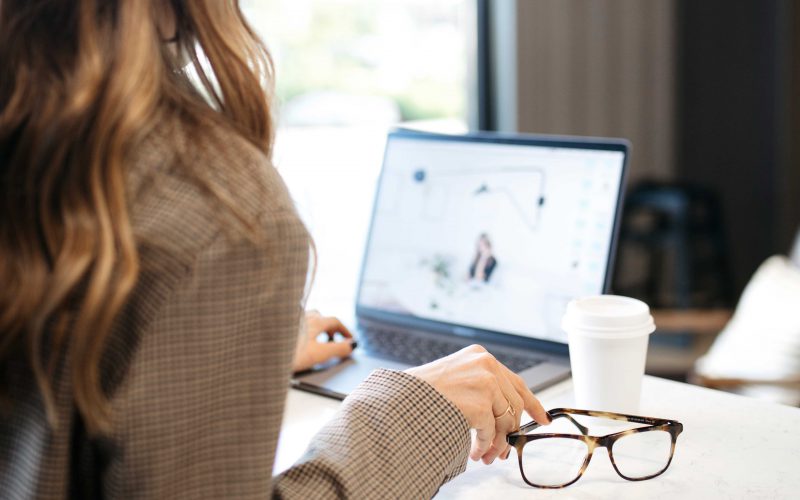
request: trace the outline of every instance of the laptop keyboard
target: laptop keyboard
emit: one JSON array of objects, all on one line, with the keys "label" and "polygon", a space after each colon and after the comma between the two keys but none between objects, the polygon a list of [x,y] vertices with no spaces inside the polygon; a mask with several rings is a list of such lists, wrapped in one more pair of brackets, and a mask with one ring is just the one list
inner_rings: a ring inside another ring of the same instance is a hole
[{"label": "laptop keyboard", "polygon": [[[371,352],[387,358],[407,363],[415,366],[433,361],[462,349],[465,345],[457,343],[417,336],[411,342],[407,333],[388,330],[368,330],[363,331],[359,341],[363,340],[366,348]],[[491,352],[499,361],[511,370],[517,373],[542,363],[543,359],[527,356],[521,356]]]}]

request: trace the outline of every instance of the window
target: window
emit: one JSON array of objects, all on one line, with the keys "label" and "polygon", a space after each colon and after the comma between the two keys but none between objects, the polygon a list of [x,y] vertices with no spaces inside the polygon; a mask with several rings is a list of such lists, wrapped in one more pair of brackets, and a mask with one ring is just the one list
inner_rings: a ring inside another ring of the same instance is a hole
[{"label": "window", "polygon": [[318,251],[317,274],[308,306],[325,308],[323,312],[347,316],[352,308],[373,198],[387,131],[398,124],[446,132],[465,132],[469,107],[474,32],[475,0],[244,0],[242,5],[246,16],[265,41],[275,61],[279,107],[275,160],[316,242]]}]

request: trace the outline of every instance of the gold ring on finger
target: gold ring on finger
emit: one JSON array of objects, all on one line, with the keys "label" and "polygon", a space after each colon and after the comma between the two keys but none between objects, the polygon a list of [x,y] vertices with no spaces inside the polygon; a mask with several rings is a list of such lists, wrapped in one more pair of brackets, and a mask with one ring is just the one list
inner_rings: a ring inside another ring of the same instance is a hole
[{"label": "gold ring on finger", "polygon": [[506,414],[510,414],[511,416],[515,416],[516,412],[513,407],[509,401],[509,404],[505,411],[503,412],[499,415],[494,416],[495,419],[498,419],[506,415]]}]

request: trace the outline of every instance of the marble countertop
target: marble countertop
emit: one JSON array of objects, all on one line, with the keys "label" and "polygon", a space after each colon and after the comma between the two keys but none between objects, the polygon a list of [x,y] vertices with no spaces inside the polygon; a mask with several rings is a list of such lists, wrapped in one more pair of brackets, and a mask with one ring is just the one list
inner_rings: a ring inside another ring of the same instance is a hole
[{"label": "marble countertop", "polygon": [[[644,381],[640,415],[675,419],[684,423],[684,431],[679,437],[671,466],[663,475],[647,481],[633,482],[624,480],[615,473],[604,449],[597,449],[586,472],[578,482],[564,489],[546,490],[529,487],[521,479],[514,452],[508,461],[496,461],[491,466],[470,462],[465,473],[444,486],[436,497],[445,499],[530,498],[623,499],[664,498],[696,499],[721,498],[800,498],[800,409],[779,405],[647,376]],[[290,389],[275,465],[275,473],[287,468],[301,456],[316,431],[332,418],[339,405],[338,401]],[[566,381],[538,393],[545,408],[572,407],[571,381]]]}]

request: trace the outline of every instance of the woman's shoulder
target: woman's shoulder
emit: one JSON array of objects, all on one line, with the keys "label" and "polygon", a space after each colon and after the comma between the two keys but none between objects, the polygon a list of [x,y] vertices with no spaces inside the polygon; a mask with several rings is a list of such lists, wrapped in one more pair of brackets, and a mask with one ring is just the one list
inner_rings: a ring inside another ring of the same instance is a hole
[{"label": "woman's shoulder", "polygon": [[268,227],[278,223],[301,224],[285,185],[267,156],[244,137],[219,125],[211,125],[199,130],[172,119],[159,124],[136,148],[131,157],[128,181],[129,204],[132,222],[136,236],[144,245],[151,244],[178,254],[194,254],[221,232],[232,235],[237,227],[249,224]]},{"label": "woman's shoulder", "polygon": [[[223,130],[215,130],[201,138],[191,134],[179,124],[161,124],[132,152],[128,180],[128,202],[131,222],[139,253],[140,271],[139,278],[126,306],[124,320],[115,336],[116,355],[108,358],[123,367],[140,333],[146,330],[168,299],[183,286],[198,286],[204,278],[237,296],[256,292],[239,281],[234,272],[244,269],[256,276],[265,272],[279,277],[296,270],[305,278],[304,267],[307,263],[308,235],[295,210],[284,184],[266,156],[244,139]],[[264,239],[257,241],[246,238],[237,227],[237,216],[259,226]],[[276,264],[288,260],[293,264],[280,267]],[[298,287],[302,287],[302,280],[298,278]]]}]

